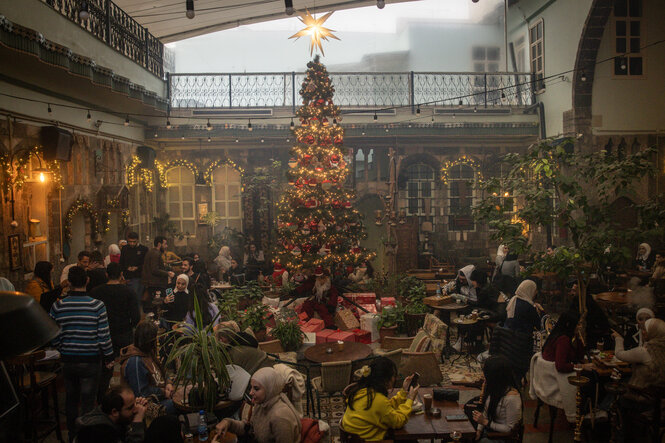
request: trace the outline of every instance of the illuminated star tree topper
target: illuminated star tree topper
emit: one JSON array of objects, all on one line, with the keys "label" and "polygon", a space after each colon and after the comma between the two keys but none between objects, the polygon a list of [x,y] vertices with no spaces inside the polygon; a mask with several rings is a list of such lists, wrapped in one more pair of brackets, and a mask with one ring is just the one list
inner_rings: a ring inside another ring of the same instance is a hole
[{"label": "illuminated star tree topper", "polygon": [[311,40],[310,43],[310,56],[312,55],[315,47],[318,47],[322,55],[325,55],[322,46],[322,39],[327,41],[330,38],[341,40],[333,34],[334,30],[329,29],[323,26],[326,20],[331,16],[333,12],[329,12],[317,19],[310,14],[308,10],[304,13],[299,13],[300,18],[299,19],[306,27],[290,37],[289,39],[295,38],[296,40],[301,37],[309,35]]}]

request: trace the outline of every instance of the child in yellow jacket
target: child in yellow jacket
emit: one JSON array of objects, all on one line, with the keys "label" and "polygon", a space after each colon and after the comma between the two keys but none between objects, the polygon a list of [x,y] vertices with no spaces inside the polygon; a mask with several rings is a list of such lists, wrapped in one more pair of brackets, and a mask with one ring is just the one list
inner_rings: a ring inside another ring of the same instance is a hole
[{"label": "child in yellow jacket", "polygon": [[361,377],[358,382],[348,387],[345,391],[346,410],[342,419],[342,428],[347,432],[355,434],[367,441],[378,441],[383,440],[388,429],[398,429],[404,426],[408,420],[411,412],[413,401],[416,398],[419,386],[410,387],[413,374],[406,378],[401,390],[392,398],[388,398],[388,392],[393,388],[397,373],[397,369],[393,361],[384,357],[379,357],[372,362],[370,366],[364,366],[360,369]]}]

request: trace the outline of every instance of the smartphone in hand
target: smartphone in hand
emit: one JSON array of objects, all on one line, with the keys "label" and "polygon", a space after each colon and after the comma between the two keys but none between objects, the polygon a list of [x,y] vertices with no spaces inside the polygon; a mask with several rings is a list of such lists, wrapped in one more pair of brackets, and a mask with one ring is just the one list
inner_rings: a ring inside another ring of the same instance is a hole
[{"label": "smartphone in hand", "polygon": [[414,372],[409,388],[418,386],[418,382],[420,375],[418,372]]}]

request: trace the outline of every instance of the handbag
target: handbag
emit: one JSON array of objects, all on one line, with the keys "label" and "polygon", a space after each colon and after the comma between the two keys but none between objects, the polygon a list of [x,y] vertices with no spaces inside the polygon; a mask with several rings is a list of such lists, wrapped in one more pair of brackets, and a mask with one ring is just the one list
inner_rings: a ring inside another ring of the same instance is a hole
[{"label": "handbag", "polygon": [[145,416],[147,421],[150,422],[158,417],[162,416],[167,415],[165,407],[160,403],[156,395],[153,394],[147,397],[148,402],[146,407]]}]

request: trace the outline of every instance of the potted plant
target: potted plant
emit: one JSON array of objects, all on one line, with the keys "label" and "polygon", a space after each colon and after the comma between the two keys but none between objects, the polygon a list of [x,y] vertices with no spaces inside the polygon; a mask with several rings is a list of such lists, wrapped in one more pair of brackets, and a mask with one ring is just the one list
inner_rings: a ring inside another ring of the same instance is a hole
[{"label": "potted plant", "polygon": [[405,328],[408,336],[415,336],[418,330],[423,325],[428,309],[423,300],[426,296],[426,289],[424,283],[417,279],[413,279],[415,280],[411,286],[409,286],[405,293],[401,294],[406,301],[404,314]]},{"label": "potted plant", "polygon": [[243,292],[235,288],[224,293],[217,299],[216,303],[219,309],[220,317],[223,320],[231,320],[236,322],[240,322],[239,303],[239,292],[241,296]]},{"label": "potted plant", "polygon": [[397,301],[396,306],[384,307],[383,308],[379,317],[378,326],[379,330],[380,340],[383,341],[383,338],[387,336],[396,336],[398,332],[402,332],[404,325],[404,310],[403,305]]},{"label": "potted plant", "polygon": [[271,331],[271,335],[276,339],[280,340],[283,349],[288,352],[292,351],[296,353],[303,343],[304,335],[298,324],[298,318],[294,310],[283,309],[276,321],[276,326]]},{"label": "potted plant", "polygon": [[266,316],[268,312],[268,307],[259,302],[252,305],[243,311],[241,322],[243,330],[248,328],[252,330],[255,336],[258,341],[266,341],[266,327],[267,321]]},{"label": "potted plant", "polygon": [[195,410],[204,409],[209,412],[213,411],[219,400],[227,391],[230,386],[230,380],[226,365],[232,363],[223,346],[218,342],[213,330],[213,321],[207,326],[203,327],[201,312],[195,295],[194,302],[196,326],[183,325],[165,333],[167,340],[172,340],[173,344],[166,363],[166,367],[177,367],[173,380],[174,389],[182,388],[183,395],[177,405],[186,410],[191,409]]}]

